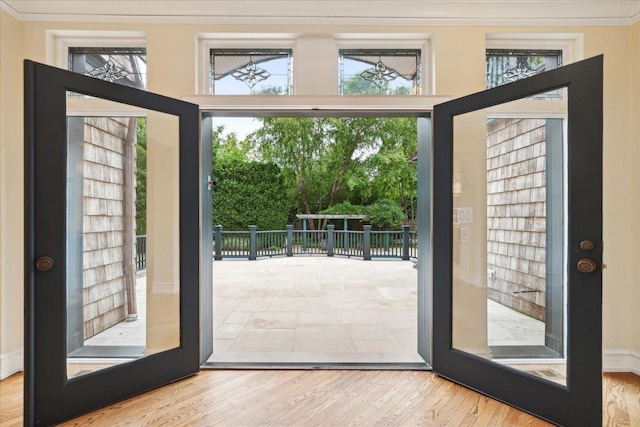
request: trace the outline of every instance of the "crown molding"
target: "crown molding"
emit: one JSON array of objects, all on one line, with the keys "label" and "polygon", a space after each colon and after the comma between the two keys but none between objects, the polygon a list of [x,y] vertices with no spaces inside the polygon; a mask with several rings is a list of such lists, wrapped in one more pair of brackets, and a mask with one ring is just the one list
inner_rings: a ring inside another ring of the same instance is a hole
[{"label": "crown molding", "polygon": [[20,13],[13,8],[4,1],[0,1],[0,10],[4,11],[17,20],[22,21],[23,19]]},{"label": "crown molding", "polygon": [[[342,1],[338,4],[320,0],[275,0],[271,3],[253,0],[236,1],[222,0],[202,2],[187,0],[171,2],[159,1],[156,8],[149,2],[130,0],[126,10],[122,9],[122,3],[112,0],[100,1],[88,0],[84,1],[66,0],[42,2],[36,1],[0,0],[0,8],[19,21],[31,22],[142,23],[240,25],[291,25],[422,26],[619,26],[630,25],[640,21],[640,0],[619,0],[608,2],[606,6],[588,1],[557,1],[543,0],[539,3],[529,0],[458,0],[454,1],[432,0],[370,1],[367,8],[363,10],[363,2],[358,0]],[[282,10],[282,16],[277,16],[276,10]]]},{"label": "crown molding", "polygon": [[276,17],[254,16],[184,16],[124,15],[54,14],[19,14],[13,9],[1,3],[4,10],[17,20],[24,22],[73,22],[96,23],[173,24],[249,25],[334,25],[357,26],[461,26],[526,27],[530,26],[541,27],[614,26],[626,26],[634,24],[640,21],[640,13],[628,18],[609,17],[603,18],[486,18],[391,17],[387,18],[375,17],[306,17],[300,16]]}]

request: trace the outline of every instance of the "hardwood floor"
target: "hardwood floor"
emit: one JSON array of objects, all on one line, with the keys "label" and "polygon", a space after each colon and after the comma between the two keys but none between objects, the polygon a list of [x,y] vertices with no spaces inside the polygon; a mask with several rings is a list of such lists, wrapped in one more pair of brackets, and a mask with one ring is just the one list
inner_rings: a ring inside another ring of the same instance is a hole
[{"label": "hardwood floor", "polygon": [[[374,425],[475,426],[549,426],[541,420],[424,371],[388,371],[218,370],[202,372],[198,375],[93,412],[63,424],[67,426],[89,425],[94,426],[184,426],[322,425],[335,426],[357,425],[370,426]],[[640,426],[640,377],[625,373],[615,374],[604,374],[604,397],[603,426]],[[20,426],[22,422],[22,374],[16,374],[0,383],[0,425],[5,426]]]}]

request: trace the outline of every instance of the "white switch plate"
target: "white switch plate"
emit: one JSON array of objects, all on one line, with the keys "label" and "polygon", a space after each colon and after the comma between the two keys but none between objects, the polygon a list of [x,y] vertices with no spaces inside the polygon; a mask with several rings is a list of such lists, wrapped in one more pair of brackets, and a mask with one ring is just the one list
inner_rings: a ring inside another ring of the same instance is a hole
[{"label": "white switch plate", "polygon": [[470,229],[466,227],[461,227],[460,230],[460,242],[463,243],[469,243],[470,239]]}]

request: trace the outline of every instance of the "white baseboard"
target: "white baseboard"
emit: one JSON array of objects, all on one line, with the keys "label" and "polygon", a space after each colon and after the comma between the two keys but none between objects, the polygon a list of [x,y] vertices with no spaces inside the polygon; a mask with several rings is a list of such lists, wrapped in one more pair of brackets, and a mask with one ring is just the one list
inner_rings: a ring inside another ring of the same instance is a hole
[{"label": "white baseboard", "polygon": [[640,376],[640,353],[629,350],[603,350],[603,372],[632,372]]},{"label": "white baseboard", "polygon": [[21,347],[6,353],[0,354],[0,381],[14,374],[23,370],[23,348]]}]

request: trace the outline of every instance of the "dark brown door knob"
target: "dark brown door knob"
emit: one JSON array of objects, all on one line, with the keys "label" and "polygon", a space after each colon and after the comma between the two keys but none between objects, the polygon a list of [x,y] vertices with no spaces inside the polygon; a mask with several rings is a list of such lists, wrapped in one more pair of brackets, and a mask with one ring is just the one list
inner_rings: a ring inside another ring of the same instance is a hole
[{"label": "dark brown door knob", "polygon": [[588,259],[584,258],[586,259],[580,259],[577,264],[577,267],[580,272],[585,273],[591,273],[596,270],[597,265],[596,264],[594,260]]},{"label": "dark brown door knob", "polygon": [[52,258],[48,257],[41,257],[37,259],[36,264],[36,269],[40,271],[47,271],[51,269],[54,264],[54,262]]},{"label": "dark brown door knob", "polygon": [[582,250],[589,251],[594,249],[594,243],[588,240],[585,240],[580,243],[580,247]]}]

